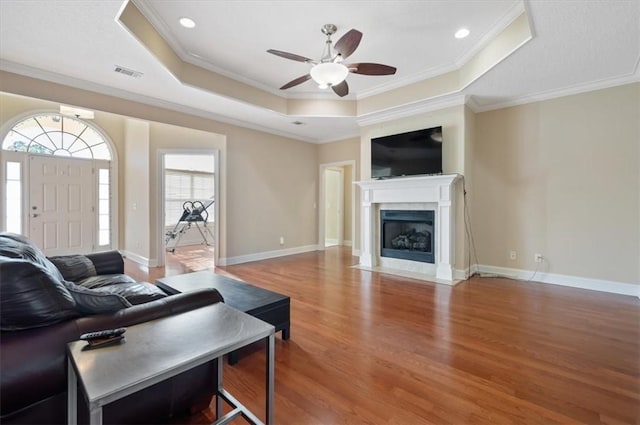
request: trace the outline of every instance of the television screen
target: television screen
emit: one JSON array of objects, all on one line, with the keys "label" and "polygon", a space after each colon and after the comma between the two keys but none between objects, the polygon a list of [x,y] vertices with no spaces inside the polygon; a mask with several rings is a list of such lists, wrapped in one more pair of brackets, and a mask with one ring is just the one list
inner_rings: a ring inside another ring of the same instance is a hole
[{"label": "television screen", "polygon": [[434,127],[405,133],[371,139],[371,178],[378,179],[403,176],[442,174],[442,127]]}]

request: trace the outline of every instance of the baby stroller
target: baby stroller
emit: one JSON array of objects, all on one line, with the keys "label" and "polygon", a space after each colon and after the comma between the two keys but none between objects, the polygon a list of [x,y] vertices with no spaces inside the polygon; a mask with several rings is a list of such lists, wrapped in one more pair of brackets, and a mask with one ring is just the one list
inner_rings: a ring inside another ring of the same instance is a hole
[{"label": "baby stroller", "polygon": [[[214,237],[208,226],[208,214],[207,209],[214,203],[213,199],[189,201],[183,202],[183,212],[176,225],[173,230],[167,231],[165,235],[165,240],[166,250],[173,253],[179,244],[182,237],[193,225],[196,228],[202,237],[203,241],[202,243],[206,245],[212,245],[214,241]],[[173,240],[173,245],[169,245]],[[207,236],[209,236],[211,243]]]}]

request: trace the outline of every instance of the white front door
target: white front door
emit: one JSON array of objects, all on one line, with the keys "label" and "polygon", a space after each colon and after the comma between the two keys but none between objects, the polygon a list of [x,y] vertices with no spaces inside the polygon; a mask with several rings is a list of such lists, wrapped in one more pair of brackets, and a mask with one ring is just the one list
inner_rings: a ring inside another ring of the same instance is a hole
[{"label": "white front door", "polygon": [[29,238],[49,256],[76,253],[88,253],[93,250],[94,240],[94,190],[95,186],[92,160],[70,159],[51,156],[39,156],[33,155],[29,157],[30,163],[29,223],[30,229]]}]

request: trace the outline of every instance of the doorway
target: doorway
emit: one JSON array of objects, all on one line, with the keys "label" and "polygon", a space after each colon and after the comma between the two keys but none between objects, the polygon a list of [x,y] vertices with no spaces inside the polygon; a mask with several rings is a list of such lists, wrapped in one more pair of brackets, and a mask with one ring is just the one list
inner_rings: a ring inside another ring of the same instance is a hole
[{"label": "doorway", "polygon": [[320,164],[319,177],[320,184],[319,193],[319,224],[318,245],[323,248],[334,246],[352,246],[355,238],[355,219],[354,215],[355,193],[353,186],[355,178],[355,161],[344,161],[340,162]]},{"label": "doorway", "polygon": [[165,266],[167,256],[171,256],[172,263],[178,262],[186,270],[194,271],[209,268],[214,268],[219,256],[218,243],[219,230],[217,196],[219,187],[217,175],[218,165],[218,150],[213,150],[162,150],[160,154],[159,178],[161,190],[158,226],[158,240],[162,245],[159,249],[159,266]]},{"label": "doorway", "polygon": [[4,190],[0,191],[0,229],[25,235],[48,255],[83,254],[112,249],[118,246],[118,169],[116,152],[109,138],[99,127],[87,120],[52,112],[38,112],[16,117],[6,125],[7,132],[2,131],[2,144],[0,152],[0,173]]},{"label": "doorway", "polygon": [[344,201],[343,197],[344,187],[344,171],[342,167],[332,167],[325,169],[324,175],[324,191],[325,209],[324,246],[329,247],[343,244],[344,220],[344,211],[343,207]]}]

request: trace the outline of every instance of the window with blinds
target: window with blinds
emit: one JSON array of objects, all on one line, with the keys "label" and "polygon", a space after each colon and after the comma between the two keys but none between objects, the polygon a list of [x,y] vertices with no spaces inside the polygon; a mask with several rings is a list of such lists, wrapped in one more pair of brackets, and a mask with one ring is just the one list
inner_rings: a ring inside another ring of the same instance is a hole
[{"label": "window with blinds", "polygon": [[[179,220],[182,215],[184,202],[191,201],[213,199],[215,194],[214,183],[215,174],[211,173],[169,169],[165,169],[165,226],[174,226]],[[213,221],[213,214],[210,214],[209,221]]]}]

